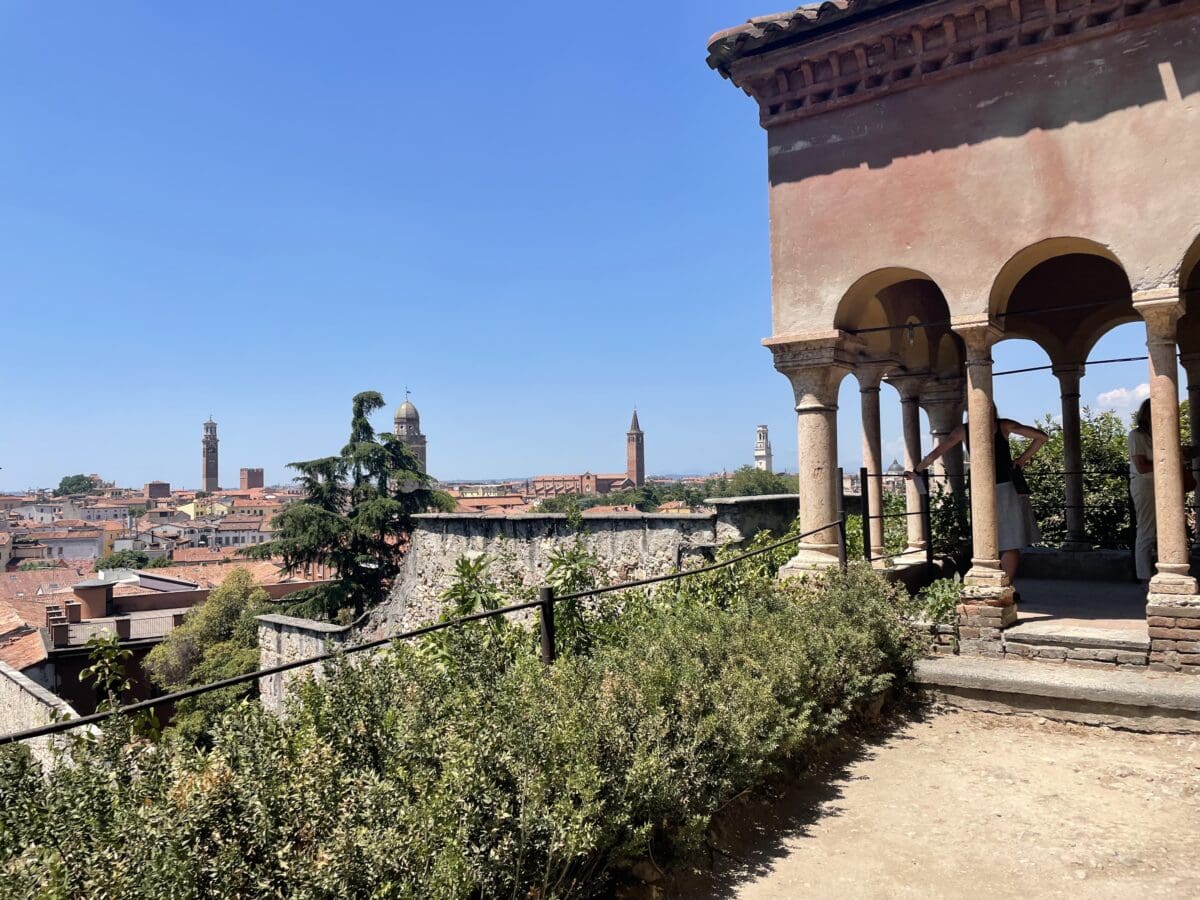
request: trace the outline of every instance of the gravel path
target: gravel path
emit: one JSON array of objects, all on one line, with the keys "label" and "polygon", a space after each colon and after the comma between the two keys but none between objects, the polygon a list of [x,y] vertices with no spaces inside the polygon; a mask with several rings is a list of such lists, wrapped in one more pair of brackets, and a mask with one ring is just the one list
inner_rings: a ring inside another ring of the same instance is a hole
[{"label": "gravel path", "polygon": [[714,870],[679,874],[657,886],[659,896],[773,900],[777,898],[1016,897],[1200,897],[1200,740],[1193,736],[1143,735],[982,713],[947,711],[901,722],[887,736],[768,796],[748,797],[714,834]]}]

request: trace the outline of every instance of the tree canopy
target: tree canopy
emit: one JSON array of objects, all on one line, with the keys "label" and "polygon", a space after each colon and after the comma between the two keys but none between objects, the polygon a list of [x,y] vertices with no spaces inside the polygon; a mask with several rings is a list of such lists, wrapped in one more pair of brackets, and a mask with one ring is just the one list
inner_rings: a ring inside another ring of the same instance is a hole
[{"label": "tree canopy", "polygon": [[59,485],[54,492],[55,496],[63,496],[88,493],[94,488],[91,479],[85,474],[66,475],[61,479]]},{"label": "tree canopy", "polygon": [[306,496],[275,516],[276,537],[272,541],[243,550],[241,554],[254,558],[281,558],[289,572],[322,565],[332,572],[333,582],[300,593],[296,611],[333,619],[343,609],[352,609],[355,615],[386,598],[399,571],[415,515],[432,509],[453,510],[454,499],[434,488],[435,481],[420,470],[418,460],[401,439],[389,433],[376,433],[368,417],[386,405],[381,393],[369,390],[353,397],[349,440],[337,455],[291,463]]}]

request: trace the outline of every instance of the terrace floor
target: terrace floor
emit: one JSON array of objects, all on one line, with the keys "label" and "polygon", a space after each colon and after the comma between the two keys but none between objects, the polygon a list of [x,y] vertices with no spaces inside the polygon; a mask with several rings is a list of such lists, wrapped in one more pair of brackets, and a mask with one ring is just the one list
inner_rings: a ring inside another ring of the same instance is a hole
[{"label": "terrace floor", "polygon": [[1020,596],[1018,623],[1005,631],[1006,640],[1016,636],[1055,636],[1061,639],[1074,638],[1080,645],[1117,646],[1111,642],[1149,646],[1145,613],[1146,585],[1130,582],[1092,581],[1017,578],[1017,586]]}]

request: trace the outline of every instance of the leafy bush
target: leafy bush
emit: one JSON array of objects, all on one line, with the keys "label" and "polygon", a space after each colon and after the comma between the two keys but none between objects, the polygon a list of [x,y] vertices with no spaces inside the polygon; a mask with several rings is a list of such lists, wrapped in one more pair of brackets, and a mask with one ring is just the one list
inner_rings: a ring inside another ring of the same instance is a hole
[{"label": "leafy bush", "polygon": [[963,592],[963,583],[960,576],[956,575],[952,578],[938,579],[920,590],[917,599],[917,606],[915,612],[927,621],[933,623],[953,623],[956,619],[956,607],[962,602]]},{"label": "leafy bush", "polygon": [[[696,848],[712,815],[729,799],[833,733],[910,665],[917,645],[903,619],[907,598],[861,565],[779,585],[773,577],[786,549],[648,592],[625,592],[608,607],[578,609],[582,640],[572,643],[551,668],[540,665],[532,630],[508,619],[478,622],[365,657],[342,658],[327,666],[325,680],[301,682],[282,720],[243,700],[216,719],[209,746],[199,747],[171,735],[148,742],[116,722],[93,743],[80,741],[50,780],[21,748],[0,753],[0,878],[16,895],[177,897],[224,896],[566,897],[598,893],[613,872],[653,853],[655,858]],[[447,601],[455,614],[500,602],[483,560],[465,562]],[[588,561],[566,550],[556,570],[566,586],[586,576]]]}]

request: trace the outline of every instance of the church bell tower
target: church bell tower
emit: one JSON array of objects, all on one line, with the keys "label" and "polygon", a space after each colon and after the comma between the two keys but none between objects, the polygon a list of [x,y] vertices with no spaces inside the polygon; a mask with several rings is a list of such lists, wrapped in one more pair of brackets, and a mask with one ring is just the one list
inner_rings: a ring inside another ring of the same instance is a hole
[{"label": "church bell tower", "polygon": [[627,477],[635,486],[640,487],[645,483],[644,434],[640,428],[636,408],[633,413],[630,429],[627,434]]},{"label": "church bell tower", "polygon": [[203,424],[202,453],[202,490],[209,493],[219,490],[218,461],[218,448],[217,425],[210,416],[209,420]]}]

